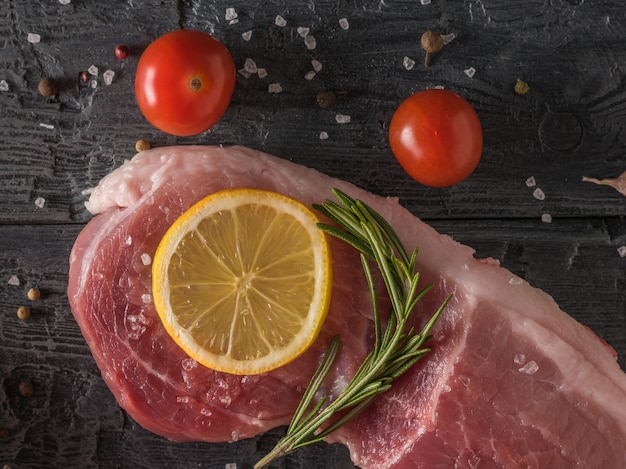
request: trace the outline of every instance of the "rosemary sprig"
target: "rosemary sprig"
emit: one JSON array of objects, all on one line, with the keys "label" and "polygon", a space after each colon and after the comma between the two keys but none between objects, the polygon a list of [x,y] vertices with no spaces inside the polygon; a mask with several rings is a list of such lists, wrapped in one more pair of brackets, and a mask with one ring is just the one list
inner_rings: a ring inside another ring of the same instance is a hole
[{"label": "rosemary sprig", "polygon": [[[360,200],[356,200],[339,190],[333,189],[334,194],[339,203],[328,200],[314,207],[335,222],[340,228],[325,224],[319,224],[320,229],[348,243],[359,251],[373,306],[375,330],[375,342],[373,350],[368,354],[343,392],[334,400],[329,402],[328,397],[315,398],[331,369],[340,347],[340,339],[338,335],[332,339],[296,410],[286,433],[271,451],[256,464],[254,468],[261,468],[275,459],[291,453],[302,447],[324,440],[327,436],[356,417],[381,394],[390,389],[392,382],[431,350],[423,345],[430,340],[430,331],[452,296],[447,297],[420,332],[416,332],[411,328],[407,330],[406,324],[417,302],[431,289],[432,284],[418,290],[419,274],[416,270],[417,248],[409,255],[393,228],[383,217]],[[373,260],[381,274],[391,303],[391,311],[384,331],[381,321],[374,278],[371,265]]]}]

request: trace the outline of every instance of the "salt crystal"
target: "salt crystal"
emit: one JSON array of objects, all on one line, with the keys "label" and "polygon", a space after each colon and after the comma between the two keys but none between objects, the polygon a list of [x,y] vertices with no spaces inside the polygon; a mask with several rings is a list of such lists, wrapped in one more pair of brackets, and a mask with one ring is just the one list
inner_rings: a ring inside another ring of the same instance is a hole
[{"label": "salt crystal", "polygon": [[306,80],[310,81],[316,76],[316,72],[312,71],[310,71],[306,73],[304,77]]},{"label": "salt crystal", "polygon": [[345,124],[350,122],[351,120],[351,116],[347,115],[339,114],[338,113],[335,117],[337,123],[341,124]]},{"label": "salt crystal", "polygon": [[346,17],[339,19],[339,23],[340,27],[344,30],[348,30],[349,28],[349,23]]},{"label": "salt crystal", "polygon": [[620,246],[617,250],[621,258],[626,257],[626,246]]},{"label": "salt crystal", "polygon": [[552,221],[552,217],[549,213],[545,213],[541,215],[541,218],[542,222],[547,223],[551,223]]},{"label": "salt crystal", "polygon": [[277,26],[282,27],[286,26],[287,22],[282,16],[278,15],[277,15],[275,19],[275,23]]},{"label": "salt crystal", "polygon": [[235,9],[235,8],[230,7],[232,8],[227,8],[225,14],[225,18],[228,22],[229,21],[236,19],[238,16],[238,15]]},{"label": "salt crystal", "polygon": [[188,403],[189,399],[189,397],[187,396],[177,396],[176,398],[176,402],[179,403]]},{"label": "salt crystal", "polygon": [[456,35],[455,33],[451,33],[449,34],[445,34],[441,36],[443,41],[443,44],[446,45],[453,41],[456,37]]},{"label": "salt crystal", "polygon": [[317,60],[313,59],[311,62],[312,67],[315,72],[320,72],[322,68],[322,63]]},{"label": "salt crystal", "polygon": [[544,200],[545,198],[545,193],[540,188],[536,188],[533,193],[533,197],[537,199],[538,200]]},{"label": "salt crystal", "polygon": [[27,37],[27,41],[30,43],[35,44],[40,42],[41,38],[42,37],[38,34],[34,33],[28,33]]},{"label": "salt crystal", "polygon": [[97,80],[93,79],[90,83],[92,89],[93,89],[97,88],[98,84]]},{"label": "salt crystal", "polygon": [[265,78],[268,74],[265,68],[258,68],[257,71],[258,77],[261,78]]},{"label": "salt crystal", "polygon": [[127,246],[131,246],[133,241],[132,238],[132,236],[128,235],[125,241],[125,245]]},{"label": "salt crystal", "polygon": [[182,368],[186,371],[190,371],[198,366],[198,362],[191,358],[186,358],[181,361],[181,364]]},{"label": "salt crystal", "polygon": [[212,412],[208,409],[206,408],[202,408],[200,411],[201,414],[208,417],[212,416]]},{"label": "salt crystal", "polygon": [[325,131],[321,131],[323,132],[320,132],[319,137],[320,140],[325,140],[329,138],[329,134]]},{"label": "salt crystal", "polygon": [[149,304],[153,301],[152,296],[152,295],[148,293],[145,293],[141,295],[141,299],[144,304]]},{"label": "salt crystal", "polygon": [[6,80],[0,80],[0,91],[7,91],[9,90],[9,86]]},{"label": "salt crystal", "polygon": [[244,70],[245,70],[251,74],[254,74],[258,72],[257,66],[254,60],[250,58],[246,58],[244,65]]},{"label": "salt crystal", "polygon": [[45,198],[41,197],[37,197],[34,201],[34,204],[40,209],[44,207],[46,200],[45,202]]},{"label": "salt crystal", "polygon": [[151,256],[147,253],[143,253],[140,257],[141,261],[143,265],[147,266],[151,264],[152,260]]},{"label": "salt crystal", "polygon": [[529,361],[528,363],[523,366],[518,370],[519,372],[531,375],[537,372],[539,368],[538,364],[534,361]]},{"label": "salt crystal", "polygon": [[59,0],[59,3],[63,5],[67,5],[71,3],[71,0]]},{"label": "salt crystal", "polygon": [[446,88],[442,85],[438,85],[434,86],[434,89],[444,89]]},{"label": "salt crystal", "polygon": [[528,178],[527,178],[525,182],[526,186],[529,187],[535,187],[536,185],[536,181],[534,177],[532,176]]},{"label": "salt crystal", "polygon": [[225,469],[237,469],[237,464],[235,463],[229,463],[225,464]]},{"label": "salt crystal", "polygon": [[519,285],[523,283],[523,281],[521,278],[517,277],[513,277],[509,279],[509,284],[514,285]]},{"label": "salt crystal", "polygon": [[245,41],[249,41],[251,38],[252,34],[252,30],[250,30],[242,33],[242,37]]},{"label": "salt crystal", "polygon": [[281,85],[279,84],[281,83],[272,83],[268,85],[268,92],[271,93],[279,93],[283,90]]},{"label": "salt crystal", "polygon": [[420,0],[422,6],[423,5],[427,5],[431,4],[431,0]]},{"label": "salt crystal", "polygon": [[475,68],[471,67],[465,70],[464,71],[464,72],[467,76],[471,78],[475,75],[476,71]]},{"label": "salt crystal", "polygon": [[514,359],[514,363],[517,365],[522,365],[525,363],[526,359],[525,354],[521,353],[519,353],[515,355]]},{"label": "salt crystal", "polygon": [[308,50],[312,50],[316,48],[316,40],[314,36],[308,35],[304,38],[304,42]]},{"label": "salt crystal", "polygon": [[415,61],[406,56],[405,56],[403,60],[403,65],[406,70],[411,70],[415,65]]},{"label": "salt crystal", "polygon": [[246,70],[242,68],[243,69],[239,69],[238,72],[239,73],[246,78],[249,78],[252,74]]},{"label": "salt crystal", "polygon": [[92,65],[87,69],[88,73],[94,76],[97,76],[99,71],[98,67],[94,65]]},{"label": "salt crystal", "polygon": [[40,123],[39,125],[44,128],[51,130],[54,129],[54,125],[45,123]]},{"label": "salt crystal", "polygon": [[239,19],[237,17],[236,19],[230,20],[228,24],[231,25],[233,25],[239,23]]},{"label": "salt crystal", "polygon": [[7,283],[10,285],[14,286],[18,286],[20,285],[20,281],[18,277],[15,275],[11,275]]},{"label": "salt crystal", "polygon": [[105,85],[111,85],[112,82],[115,75],[115,72],[111,70],[106,70],[103,74],[103,78]]},{"label": "salt crystal", "polygon": [[298,27],[297,29],[297,33],[302,37],[304,38],[309,35],[310,29],[307,27]]}]

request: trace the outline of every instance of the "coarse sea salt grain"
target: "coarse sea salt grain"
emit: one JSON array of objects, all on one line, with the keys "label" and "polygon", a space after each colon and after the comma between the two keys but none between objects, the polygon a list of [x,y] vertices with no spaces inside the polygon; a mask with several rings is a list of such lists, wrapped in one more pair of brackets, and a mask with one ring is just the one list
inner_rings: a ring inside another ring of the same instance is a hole
[{"label": "coarse sea salt grain", "polygon": [[321,131],[323,132],[320,132],[319,137],[320,140],[325,140],[329,138],[329,134],[325,131]]},{"label": "coarse sea salt grain", "polygon": [[315,37],[311,35],[308,35],[304,38],[304,42],[308,50],[312,50],[316,48],[316,41]]},{"label": "coarse sea salt grain", "polygon": [[87,69],[88,73],[94,76],[97,76],[99,71],[98,67],[94,65],[92,65]]},{"label": "coarse sea salt grain", "polygon": [[526,374],[531,375],[535,373],[539,370],[539,366],[536,362],[531,360],[519,369],[518,371]]},{"label": "coarse sea salt grain", "polygon": [[90,82],[90,85],[92,89],[96,89],[98,85],[97,79],[96,81],[95,79]]},{"label": "coarse sea salt grain", "polygon": [[258,69],[256,64],[254,60],[250,58],[246,58],[244,65],[244,70],[250,73],[250,74],[254,74],[257,73]]},{"label": "coarse sea salt grain", "polygon": [[467,68],[469,69],[464,70],[464,72],[468,77],[473,78],[476,72],[476,69],[472,67]]},{"label": "coarse sea salt grain", "polygon": [[71,0],[59,0],[59,3],[63,5],[67,5],[71,3]]},{"label": "coarse sea salt grain", "polygon": [[617,250],[617,251],[621,258],[626,257],[626,246],[620,246]]},{"label": "coarse sea salt grain", "polygon": [[224,469],[237,469],[237,464],[235,463],[226,463]]},{"label": "coarse sea salt grain", "polygon": [[344,17],[344,18],[339,19],[339,23],[340,27],[344,30],[348,30],[349,28],[349,24],[348,19]]},{"label": "coarse sea salt grain", "polygon": [[521,278],[517,277],[513,277],[511,278],[510,278],[508,283],[512,285],[519,285],[523,283],[523,281]]},{"label": "coarse sea salt grain", "polygon": [[259,68],[258,67],[257,72],[259,78],[263,78],[267,76],[268,74],[266,69],[264,68]]},{"label": "coarse sea salt grain", "polygon": [[309,35],[310,29],[311,28],[305,27],[298,27],[297,30],[296,30],[299,35],[304,38],[305,37]]},{"label": "coarse sea salt grain", "polygon": [[41,197],[37,197],[34,201],[35,206],[36,206],[39,208],[43,208],[45,204],[45,198]]},{"label": "coarse sea salt grain", "polygon": [[552,218],[551,214],[547,213],[543,213],[541,216],[541,218],[542,222],[546,223],[550,223],[552,222]]},{"label": "coarse sea salt grain", "polygon": [[316,76],[316,72],[314,71],[308,71],[304,76],[305,79],[309,81],[310,81]]},{"label": "coarse sea salt grain", "polygon": [[272,83],[268,85],[268,92],[271,93],[279,93],[283,91],[282,86],[279,84],[281,83]]},{"label": "coarse sea salt grain", "polygon": [[140,257],[143,265],[147,266],[151,264],[152,260],[151,256],[147,253],[143,253]]},{"label": "coarse sea salt grain", "polygon": [[18,286],[20,285],[20,281],[17,275],[11,275],[7,283],[10,285],[14,286]]},{"label": "coarse sea salt grain", "polygon": [[227,21],[231,21],[237,18],[238,17],[238,13],[236,12],[235,8],[229,7],[231,8],[226,8],[225,14],[225,18]]},{"label": "coarse sea salt grain", "polygon": [[456,34],[454,33],[448,33],[450,34],[445,34],[441,36],[443,41],[443,44],[446,45],[453,41],[456,37]]},{"label": "coarse sea salt grain", "polygon": [[28,33],[27,37],[27,41],[30,43],[35,44],[40,42],[41,41],[41,37],[39,34],[33,33]]},{"label": "coarse sea salt grain", "polygon": [[239,73],[247,79],[248,78],[252,75],[251,73],[246,70],[242,68],[243,69],[239,69],[238,72]]},{"label": "coarse sea salt grain", "polygon": [[50,130],[54,129],[54,125],[45,123],[40,123],[39,126]]},{"label": "coarse sea salt grain", "polygon": [[533,197],[537,199],[538,200],[544,200],[545,198],[545,194],[542,189],[538,188],[536,188],[533,192]]},{"label": "coarse sea salt grain", "polygon": [[249,41],[251,39],[252,35],[252,30],[249,30],[242,33],[242,37],[245,41]]},{"label": "coarse sea salt grain", "polygon": [[287,20],[280,15],[277,15],[275,19],[275,24],[280,27],[283,27],[287,25]]},{"label": "coarse sea salt grain", "polygon": [[338,114],[335,117],[337,123],[341,124],[345,124],[350,122],[351,121],[351,117],[350,115]]},{"label": "coarse sea salt grain", "polygon": [[6,80],[0,80],[0,91],[7,91],[9,90],[9,86]]},{"label": "coarse sea salt grain", "polygon": [[317,60],[313,59],[311,62],[312,67],[315,72],[320,72],[322,69],[322,63]]},{"label": "coarse sea salt grain", "polygon": [[536,181],[534,177],[532,176],[528,178],[527,178],[525,182],[526,186],[530,188],[531,187],[535,187],[536,185]]},{"label": "coarse sea salt grain", "polygon": [[415,65],[415,61],[406,56],[403,59],[403,65],[406,70],[412,70]]},{"label": "coarse sea salt grain", "polygon": [[421,5],[427,5],[431,4],[431,0],[420,0]]},{"label": "coarse sea salt grain", "polygon": [[111,85],[113,81],[115,74],[115,72],[114,71],[109,69],[110,70],[106,70],[103,74],[103,78],[105,85]]}]

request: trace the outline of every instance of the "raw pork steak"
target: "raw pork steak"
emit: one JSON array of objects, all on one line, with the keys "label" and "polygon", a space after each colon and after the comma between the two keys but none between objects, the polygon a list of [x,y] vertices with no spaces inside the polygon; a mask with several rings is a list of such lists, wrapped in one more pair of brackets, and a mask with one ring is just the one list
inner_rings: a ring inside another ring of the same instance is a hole
[{"label": "raw pork steak", "polygon": [[502,268],[493,260],[476,260],[471,249],[437,233],[400,206],[396,200],[378,197],[314,170],[246,148],[176,147],[144,151],[103,179],[92,192],[86,207],[96,215],[77,239],[70,258],[69,297],[72,310],[104,378],[120,405],[145,428],[174,440],[230,441],[249,437],[287,422],[331,335],[341,332],[343,347],[326,392],[334,395],[341,390],[373,340],[370,302],[356,252],[337,241],[332,241],[334,275],[333,298],[327,322],[315,345],[299,359],[282,368],[260,376],[233,376],[206,369],[185,355],[163,330],[152,304],[150,263],[158,242],[170,224],[193,203],[208,194],[224,188],[241,187],[272,189],[310,204],[330,197],[333,186],[369,203],[392,223],[409,249],[420,246],[419,268],[424,282],[436,286],[419,305],[415,317],[420,326],[449,292],[455,296],[434,329],[434,350],[406,374],[361,417],[331,437],[349,447],[354,463],[363,468],[609,468],[626,468],[626,376],[617,365],[613,351],[596,336],[558,308],[551,298]]}]

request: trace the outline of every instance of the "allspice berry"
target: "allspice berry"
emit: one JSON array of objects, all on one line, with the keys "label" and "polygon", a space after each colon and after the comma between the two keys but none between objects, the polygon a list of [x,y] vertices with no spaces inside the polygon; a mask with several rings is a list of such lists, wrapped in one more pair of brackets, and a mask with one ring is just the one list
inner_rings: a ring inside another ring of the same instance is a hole
[{"label": "allspice berry", "polygon": [[25,306],[20,306],[17,310],[17,317],[21,320],[26,320],[30,318],[31,314],[31,310],[29,307]]},{"label": "allspice berry", "polygon": [[56,80],[50,77],[43,77],[40,81],[38,85],[38,90],[41,95],[47,97],[53,96],[57,94],[59,88]]},{"label": "allspice berry", "polygon": [[439,32],[434,30],[427,30],[422,34],[421,39],[421,45],[426,53],[424,65],[428,67],[430,63],[430,55],[435,54],[441,51],[444,45],[443,38]]},{"label": "allspice berry", "polygon": [[34,389],[33,384],[29,381],[24,380],[20,382],[18,388],[20,395],[24,396],[25,397],[29,397],[33,395]]},{"label": "allspice berry", "polygon": [[135,145],[135,149],[138,153],[143,151],[148,150],[152,147],[149,141],[142,139],[138,140]]},{"label": "allspice berry", "polygon": [[27,295],[28,299],[32,301],[38,300],[41,296],[41,292],[39,288],[33,287],[28,290]]}]

